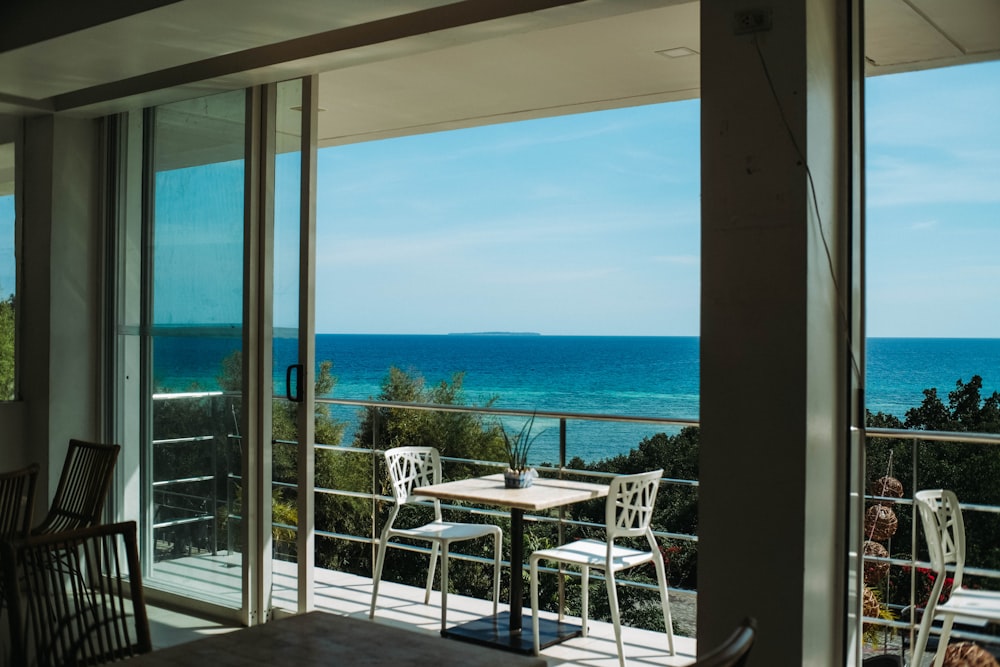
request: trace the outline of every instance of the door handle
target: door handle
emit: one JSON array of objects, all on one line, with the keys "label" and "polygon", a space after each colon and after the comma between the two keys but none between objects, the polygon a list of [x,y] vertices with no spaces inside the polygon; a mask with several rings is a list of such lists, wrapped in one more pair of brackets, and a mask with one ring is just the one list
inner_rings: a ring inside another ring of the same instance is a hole
[{"label": "door handle", "polygon": [[[293,364],[286,367],[286,398],[290,401],[300,403],[303,401],[301,387],[301,381],[304,368],[303,364]],[[293,370],[295,375],[295,389],[293,394],[292,387],[292,380]]]}]

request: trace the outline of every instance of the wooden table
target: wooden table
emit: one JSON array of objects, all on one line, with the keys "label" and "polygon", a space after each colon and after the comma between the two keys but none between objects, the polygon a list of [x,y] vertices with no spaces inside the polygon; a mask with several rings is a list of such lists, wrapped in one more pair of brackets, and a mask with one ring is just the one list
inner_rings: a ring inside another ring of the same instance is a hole
[{"label": "wooden table", "polygon": [[545,667],[546,662],[539,658],[519,656],[474,645],[443,640],[439,637],[367,620],[315,611],[224,634],[218,634],[132,658],[127,661],[128,667],[175,667],[179,665],[199,665],[209,667],[329,667],[333,665],[356,667],[425,667],[429,665],[475,667]]},{"label": "wooden table", "polygon": [[453,481],[413,489],[412,494],[446,500],[505,506],[511,508],[511,563],[510,612],[497,618],[490,617],[446,629],[442,635],[482,644],[495,646],[522,653],[533,653],[531,623],[538,622],[543,647],[580,635],[581,627],[567,623],[524,617],[521,569],[523,562],[523,517],[525,511],[536,511],[608,496],[609,486],[579,481],[539,477],[526,489],[506,489],[502,473],[488,476]]}]

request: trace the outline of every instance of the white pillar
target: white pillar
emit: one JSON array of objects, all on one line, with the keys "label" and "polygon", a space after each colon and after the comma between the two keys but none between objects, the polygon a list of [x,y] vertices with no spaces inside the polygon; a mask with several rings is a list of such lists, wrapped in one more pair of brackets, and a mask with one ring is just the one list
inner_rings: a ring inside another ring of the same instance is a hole
[{"label": "white pillar", "polygon": [[[759,634],[749,665],[843,665],[855,658],[847,622],[848,552],[854,546],[848,536],[853,387],[860,386],[861,350],[860,298],[853,292],[860,239],[856,138],[857,70],[850,4],[839,0],[796,0],[767,6],[753,1],[702,1],[702,222],[701,445],[699,509],[698,653],[722,641],[746,615],[757,618]],[[767,29],[738,35],[738,24],[757,23],[757,15],[740,22],[738,12],[760,11]]]}]

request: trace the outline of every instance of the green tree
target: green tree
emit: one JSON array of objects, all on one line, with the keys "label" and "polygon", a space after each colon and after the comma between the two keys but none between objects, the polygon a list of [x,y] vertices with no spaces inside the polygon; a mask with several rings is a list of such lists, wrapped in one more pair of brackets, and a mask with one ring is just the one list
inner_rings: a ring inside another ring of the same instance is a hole
[{"label": "green tree", "polygon": [[[296,484],[298,479],[298,417],[300,404],[276,397],[272,402],[272,479],[275,483]],[[329,405],[317,401],[314,405],[314,444],[340,445],[346,424],[331,417]],[[275,523],[295,527],[298,518],[297,499],[294,489],[280,485],[272,490],[272,518]],[[336,454],[323,448],[314,450],[315,470],[314,483],[317,488],[335,488],[338,476]],[[217,382],[225,392],[242,392],[242,352],[235,350],[222,360]],[[276,553],[279,557],[294,560],[295,551],[295,532],[286,528],[275,527],[273,532]],[[319,363],[314,388],[316,396],[329,395],[334,391],[336,380],[332,373],[333,361],[325,360]],[[333,522],[336,516],[336,508],[330,506],[324,493],[314,495],[314,515],[318,526]]]},{"label": "green tree", "polygon": [[[882,413],[867,413],[867,426],[872,427],[915,430],[913,441],[873,437],[867,441],[866,464],[869,478],[872,482],[887,474],[901,481],[906,497],[921,489],[947,488],[956,492],[962,504],[1000,505],[1000,491],[994,482],[1000,475],[1000,450],[995,446],[920,439],[918,431],[1000,433],[1000,394],[995,392],[984,398],[982,394],[982,378],[974,374],[968,383],[957,379],[954,391],[948,392],[947,403],[941,399],[936,388],[924,389],[922,404],[906,411],[904,420]],[[965,511],[968,561],[977,567],[1000,569],[1000,517],[988,513]],[[909,558],[913,515],[909,505],[896,503],[894,507],[899,527],[887,546],[894,557]],[[894,567],[890,573],[889,603],[909,604],[909,571]],[[921,532],[917,539],[919,559],[927,560]],[[996,588],[996,581],[972,579],[969,583]],[[917,477],[912,476],[916,457]]]},{"label": "green tree", "polygon": [[[498,423],[473,412],[451,412],[380,407],[369,407],[360,411],[360,419],[353,443],[358,449],[381,451],[398,446],[434,446],[442,456],[487,461],[504,460],[504,451]],[[455,373],[451,379],[428,386],[421,375],[392,367],[383,380],[379,400],[452,406],[467,406],[462,386],[463,373]],[[378,455],[343,457],[338,470],[341,487],[366,493],[371,487],[374,469],[379,483],[376,493],[389,496],[388,479]],[[427,556],[398,549],[390,549],[384,575],[386,579],[421,586],[426,576]],[[487,566],[454,560],[449,576],[451,588],[461,594],[478,595],[491,587],[491,574]],[[371,532],[371,505],[354,498],[334,497],[326,501],[337,506],[336,518],[343,531],[362,535]],[[370,546],[345,542],[330,554],[332,565],[366,576],[370,575],[372,554]],[[496,472],[473,464],[446,463],[442,473],[447,480]],[[471,553],[492,559],[490,544],[484,540],[481,544],[471,543],[465,546]],[[418,510],[408,513],[406,518],[415,524],[429,522],[433,517],[428,507],[424,513]],[[388,515],[389,504],[377,503],[376,531],[380,530]],[[460,521],[491,520],[463,514],[455,519]],[[496,400],[492,397],[481,407],[488,407]]]},{"label": "green tree", "polygon": [[16,309],[15,298],[12,293],[7,299],[0,300],[0,400],[12,400],[16,398],[15,371],[15,333]]}]

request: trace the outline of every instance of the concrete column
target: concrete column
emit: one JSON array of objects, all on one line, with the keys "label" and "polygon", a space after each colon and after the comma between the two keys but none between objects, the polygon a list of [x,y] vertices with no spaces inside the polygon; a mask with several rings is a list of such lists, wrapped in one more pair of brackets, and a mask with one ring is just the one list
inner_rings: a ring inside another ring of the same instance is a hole
[{"label": "concrete column", "polygon": [[852,299],[851,258],[857,242],[857,159],[852,147],[856,105],[850,3],[839,0],[797,0],[772,4],[737,1],[702,2],[702,229],[701,438],[699,515],[698,646],[701,654],[723,640],[746,615],[756,617],[759,634],[749,665],[843,665],[854,658],[847,639],[848,508],[851,388],[860,380],[860,363],[849,353],[861,327],[850,314],[860,305]]},{"label": "concrete column", "polygon": [[30,460],[38,461],[45,472],[39,486],[40,503],[45,505],[54,493],[70,438],[97,439],[99,435],[99,364],[98,320],[100,316],[99,243],[99,173],[97,121],[47,116],[26,120],[24,141],[23,270],[22,301],[22,395],[27,407],[26,445]]}]

